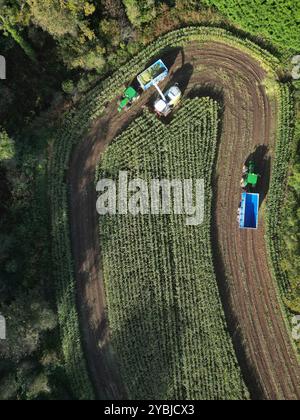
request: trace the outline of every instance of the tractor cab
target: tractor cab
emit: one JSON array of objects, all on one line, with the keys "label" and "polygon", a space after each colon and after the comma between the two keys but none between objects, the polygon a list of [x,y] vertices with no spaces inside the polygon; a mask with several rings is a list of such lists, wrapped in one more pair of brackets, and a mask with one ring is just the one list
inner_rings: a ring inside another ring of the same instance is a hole
[{"label": "tractor cab", "polygon": [[244,166],[243,171],[243,176],[241,182],[241,187],[245,190],[251,189],[255,189],[258,183],[260,176],[261,175],[256,174],[256,172],[255,165],[253,161],[251,161],[248,166]]}]

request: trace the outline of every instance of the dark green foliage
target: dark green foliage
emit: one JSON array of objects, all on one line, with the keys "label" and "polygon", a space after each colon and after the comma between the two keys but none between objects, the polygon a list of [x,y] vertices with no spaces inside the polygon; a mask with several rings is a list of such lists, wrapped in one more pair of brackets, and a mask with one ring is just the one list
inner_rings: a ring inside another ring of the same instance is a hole
[{"label": "dark green foliage", "polygon": [[74,83],[72,80],[67,80],[62,83],[62,87],[63,91],[67,94],[71,94],[73,93],[75,88]]},{"label": "dark green foliage", "polygon": [[155,18],[156,14],[155,4],[155,0],[122,0],[126,8],[127,15],[130,21],[133,25],[138,27],[145,23],[150,21]]},{"label": "dark green foliage", "polygon": [[15,154],[15,150],[14,143],[12,139],[10,139],[5,130],[3,130],[0,125],[0,161],[3,162],[11,161],[14,158]]},{"label": "dark green foliage", "polygon": [[46,344],[45,337],[49,334],[54,334],[57,328],[57,315],[49,287],[51,283],[51,274],[48,235],[48,217],[45,186],[46,164],[41,151],[44,146],[36,140],[41,138],[46,141],[48,131],[40,126],[37,128],[39,137],[35,137],[33,131],[24,133],[22,137],[14,136],[13,142],[3,130],[0,131],[1,148],[0,165],[0,289],[1,296],[0,313],[6,318],[7,328],[7,340],[0,342],[0,399],[33,399],[52,396],[57,387],[66,387],[58,381],[54,384],[50,384],[52,367],[61,365],[59,341],[55,341],[55,346]]},{"label": "dark green foliage", "polygon": [[202,3],[210,6],[214,6],[224,14],[229,20],[248,32],[265,38],[278,45],[283,49],[289,49],[299,53],[300,49],[300,13],[299,2],[296,0],[231,0],[203,0]]},{"label": "dark green foliage", "polygon": [[[15,2],[14,6],[8,5],[0,5],[0,30],[6,34],[11,36],[14,41],[20,46],[25,53],[32,61],[36,61],[36,56],[34,51],[30,45],[20,33],[20,32],[17,28],[17,14],[18,9],[17,2]],[[4,3],[8,3],[3,0]]]}]

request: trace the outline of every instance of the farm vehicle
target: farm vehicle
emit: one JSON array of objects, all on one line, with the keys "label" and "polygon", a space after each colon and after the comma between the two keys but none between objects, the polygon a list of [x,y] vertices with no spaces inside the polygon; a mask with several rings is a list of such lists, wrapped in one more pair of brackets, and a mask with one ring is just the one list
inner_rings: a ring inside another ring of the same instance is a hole
[{"label": "farm vehicle", "polygon": [[180,102],[182,95],[181,91],[177,85],[176,85],[174,86],[173,86],[164,93],[160,91],[160,90],[157,85],[157,89],[160,95],[160,99],[159,97],[155,102],[154,107],[156,113],[160,116],[162,116],[167,117],[172,111]]},{"label": "farm vehicle", "polygon": [[[152,87],[155,87],[159,94],[159,98],[154,102],[154,111],[160,116],[167,117],[180,102],[182,94],[177,84],[168,89],[165,93],[160,89],[158,84],[166,78],[169,73],[168,69],[162,60],[158,60],[139,75],[137,77],[138,83],[142,91],[146,91]],[[119,112],[129,109],[130,107],[140,96],[137,90],[131,86],[126,89],[118,108]]]},{"label": "farm vehicle", "polygon": [[243,176],[241,182],[241,187],[246,191],[256,188],[257,186],[260,175],[256,174],[255,162],[251,161],[250,160],[249,164],[244,166],[243,169]]},{"label": "farm vehicle", "polygon": [[124,93],[121,102],[120,100],[118,111],[121,112],[124,110],[128,110],[134,102],[138,100],[140,97],[139,93],[132,87],[131,86],[127,88]]},{"label": "farm vehicle", "polygon": [[238,221],[240,229],[258,229],[258,222],[260,199],[260,195],[256,193],[250,192],[257,187],[258,181],[261,176],[256,173],[255,164],[252,160],[248,165],[243,166],[243,176],[241,182],[241,186],[244,191],[242,194],[240,206],[238,210]]}]

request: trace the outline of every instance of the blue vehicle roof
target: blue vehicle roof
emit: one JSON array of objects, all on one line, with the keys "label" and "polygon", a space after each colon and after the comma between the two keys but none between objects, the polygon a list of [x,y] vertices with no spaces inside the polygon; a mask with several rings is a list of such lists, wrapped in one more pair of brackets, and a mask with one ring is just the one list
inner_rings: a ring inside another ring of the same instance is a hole
[{"label": "blue vehicle roof", "polygon": [[258,220],[259,210],[260,198],[259,194],[242,193],[242,198],[240,212],[240,229],[258,229]]}]

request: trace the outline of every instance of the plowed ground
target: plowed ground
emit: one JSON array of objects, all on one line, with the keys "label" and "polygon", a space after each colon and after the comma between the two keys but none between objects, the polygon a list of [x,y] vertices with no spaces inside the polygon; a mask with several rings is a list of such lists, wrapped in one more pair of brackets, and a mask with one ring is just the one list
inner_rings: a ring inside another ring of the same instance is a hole
[{"label": "plowed ground", "polygon": [[[268,265],[263,216],[273,158],[277,115],[277,105],[275,100],[268,97],[263,84],[266,74],[257,62],[243,52],[220,43],[208,43],[200,45],[194,43],[181,50],[175,50],[163,57],[170,69],[170,78],[163,83],[167,85],[178,82],[186,96],[201,95],[211,95],[223,102],[224,111],[220,137],[219,154],[215,179],[215,212],[213,230],[215,262],[219,286],[228,322],[242,369],[253,398],[282,399],[300,399],[300,368],[283,319],[273,281]],[[99,398],[126,398],[125,389],[119,376],[115,357],[109,343],[109,336],[101,262],[101,245],[98,240],[98,218],[96,212],[95,170],[101,154],[109,144],[141,111],[141,106],[152,102],[154,91],[143,95],[140,101],[126,113],[117,114],[117,102],[108,103],[105,115],[97,120],[89,134],[74,151],[69,174],[72,241],[78,288],[78,300],[85,350],[91,375]],[[238,228],[236,219],[240,196],[239,185],[243,164],[254,150],[261,165],[260,170],[262,177],[260,192],[263,198],[259,230],[254,232],[242,231]]]}]

